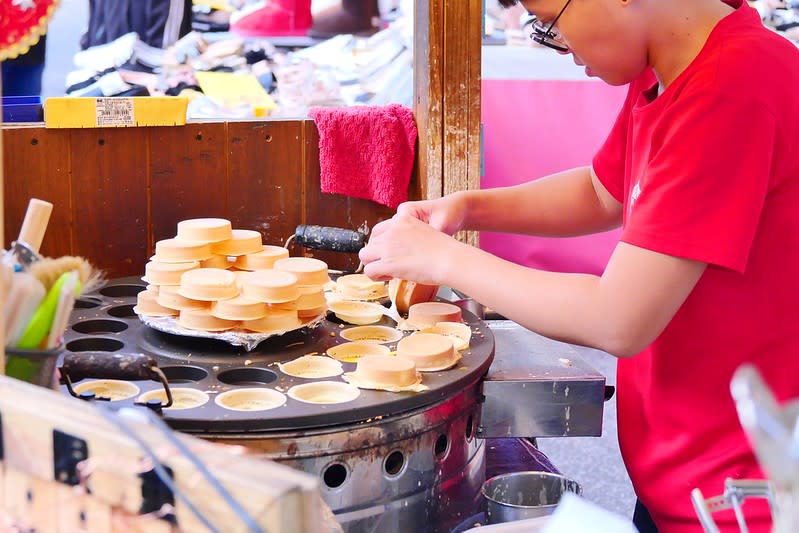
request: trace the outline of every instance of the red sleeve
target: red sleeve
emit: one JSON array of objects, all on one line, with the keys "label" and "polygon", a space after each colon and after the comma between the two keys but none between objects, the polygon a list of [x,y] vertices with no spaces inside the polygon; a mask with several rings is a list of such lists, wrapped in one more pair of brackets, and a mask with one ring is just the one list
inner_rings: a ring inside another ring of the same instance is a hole
[{"label": "red sleeve", "polygon": [[593,158],[592,166],[597,177],[609,193],[619,202],[623,204],[624,190],[625,162],[626,158],[629,126],[631,110],[640,91],[639,83],[634,82],[629,85],[627,97],[612,129],[604,143]]},{"label": "red sleeve", "polygon": [[649,158],[639,175],[637,198],[631,205],[625,205],[626,213],[622,241],[662,253],[701,261],[744,272],[769,185],[776,131],[776,119],[761,103],[745,95],[729,95],[703,90],[699,93],[682,95],[662,113],[657,130],[653,132]]}]

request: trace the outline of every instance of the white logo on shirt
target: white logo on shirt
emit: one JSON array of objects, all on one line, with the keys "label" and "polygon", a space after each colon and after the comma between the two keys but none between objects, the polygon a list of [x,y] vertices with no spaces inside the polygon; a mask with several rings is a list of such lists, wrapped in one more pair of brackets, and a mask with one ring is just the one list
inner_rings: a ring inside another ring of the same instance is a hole
[{"label": "white logo on shirt", "polygon": [[642,191],[641,190],[640,181],[634,185],[634,186],[631,192],[629,206],[628,211],[628,215],[630,215],[634,206],[636,202],[640,196]]}]

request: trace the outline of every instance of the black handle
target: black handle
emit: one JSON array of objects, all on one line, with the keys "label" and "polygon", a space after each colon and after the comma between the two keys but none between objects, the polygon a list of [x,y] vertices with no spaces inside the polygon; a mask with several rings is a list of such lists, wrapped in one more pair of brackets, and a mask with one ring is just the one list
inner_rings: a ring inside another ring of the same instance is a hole
[{"label": "black handle", "polygon": [[614,395],[616,390],[615,386],[606,385],[605,387],[604,394],[604,401],[609,401]]},{"label": "black handle", "polygon": [[348,253],[356,253],[366,245],[367,236],[361,232],[347,229],[314,225],[301,225],[296,227],[294,238],[296,243],[304,247],[321,250]]},{"label": "black handle", "polygon": [[62,381],[67,380],[74,382],[87,378],[114,379],[127,381],[160,380],[157,364],[153,357],[143,354],[113,354],[106,352],[82,352],[66,354],[60,369]]}]

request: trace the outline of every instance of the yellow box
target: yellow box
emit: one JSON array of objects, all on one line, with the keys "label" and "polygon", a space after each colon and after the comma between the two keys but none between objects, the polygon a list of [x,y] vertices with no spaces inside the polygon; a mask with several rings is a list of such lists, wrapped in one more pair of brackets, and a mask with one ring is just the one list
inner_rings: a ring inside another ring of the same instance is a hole
[{"label": "yellow box", "polygon": [[44,103],[44,119],[46,128],[84,128],[107,127],[164,126],[185,125],[188,98],[168,96],[166,97],[55,97],[47,98]]}]

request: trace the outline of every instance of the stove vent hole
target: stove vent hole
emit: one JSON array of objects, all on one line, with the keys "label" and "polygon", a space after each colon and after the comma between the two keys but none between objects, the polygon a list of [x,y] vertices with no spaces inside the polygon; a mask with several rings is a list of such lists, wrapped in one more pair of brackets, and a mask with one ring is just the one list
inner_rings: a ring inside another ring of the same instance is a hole
[{"label": "stove vent hole", "polygon": [[404,455],[399,451],[395,451],[388,455],[384,462],[384,469],[386,473],[390,476],[397,476],[401,472],[404,465]]},{"label": "stove vent hole", "polygon": [[448,438],[446,434],[441,434],[437,439],[434,446],[434,455],[437,460],[441,460],[445,455],[447,451],[448,447]]},{"label": "stove vent hole", "polygon": [[469,441],[472,439],[474,428],[474,423],[473,418],[470,414],[466,422],[466,427],[465,432],[466,440]]},{"label": "stove vent hole", "polygon": [[335,463],[326,468],[323,474],[323,481],[328,488],[337,488],[343,485],[346,480],[348,474],[347,469],[343,464]]}]

